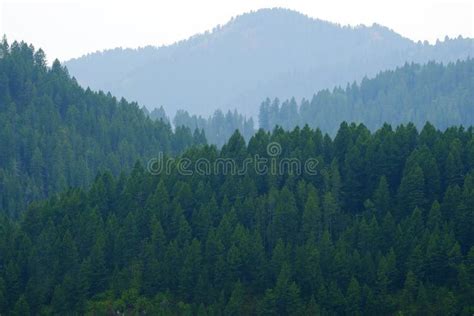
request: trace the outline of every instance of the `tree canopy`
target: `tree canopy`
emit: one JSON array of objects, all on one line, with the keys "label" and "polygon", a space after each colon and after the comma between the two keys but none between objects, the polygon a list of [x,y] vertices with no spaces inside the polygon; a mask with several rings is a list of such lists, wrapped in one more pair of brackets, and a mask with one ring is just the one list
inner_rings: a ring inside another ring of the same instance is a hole
[{"label": "tree canopy", "polygon": [[[442,132],[428,124],[419,132],[413,124],[401,125],[394,129],[387,124],[372,134],[364,125],[342,123],[334,139],[308,127],[285,131],[279,127],[271,133],[261,130],[246,143],[237,131],[221,150],[209,145],[186,150],[180,157],[189,159],[192,164],[203,158],[213,161],[219,158],[241,159],[259,154],[270,159],[298,158],[303,161],[313,157],[319,161],[317,174],[258,174],[251,170],[244,174],[183,175],[175,166],[168,174],[151,175],[138,163],[128,176],[115,177],[107,172],[101,173],[88,189],[72,189],[45,201],[33,203],[18,221],[0,217],[0,312],[16,311],[36,314],[97,313],[133,313],[191,315],[306,314],[407,314],[471,315],[474,310],[474,216],[474,140],[472,128],[452,127]],[[276,142],[281,145],[281,155],[265,153],[266,145]]]},{"label": "tree canopy", "polygon": [[68,188],[89,185],[99,170],[109,170],[115,175],[130,170],[137,160],[143,161],[162,152],[177,154],[190,145],[204,143],[205,139],[201,131],[194,132],[186,128],[178,128],[173,132],[169,124],[147,118],[137,105],[123,99],[118,100],[110,95],[81,88],[56,59],[51,67],[47,67],[44,52],[22,42],[14,42],[10,45],[5,38],[0,45],[0,211],[14,215],[29,202],[45,197]]}]

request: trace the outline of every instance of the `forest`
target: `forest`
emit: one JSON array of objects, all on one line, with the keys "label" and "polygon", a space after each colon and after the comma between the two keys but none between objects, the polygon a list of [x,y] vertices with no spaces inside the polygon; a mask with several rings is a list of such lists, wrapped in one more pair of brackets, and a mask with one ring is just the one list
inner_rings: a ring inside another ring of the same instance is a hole
[{"label": "forest", "polygon": [[267,98],[261,105],[259,115],[259,126],[270,131],[276,124],[288,129],[307,124],[320,129],[333,135],[337,132],[338,126],[342,120],[362,123],[372,130],[378,129],[385,123],[396,125],[412,121],[420,129],[428,121],[442,129],[456,125],[470,126],[474,120],[474,84],[473,80],[474,68],[474,59],[468,59],[444,65],[432,61],[424,65],[414,64],[407,64],[394,70],[390,70],[382,72],[372,79],[363,78],[359,84],[355,82],[347,85],[345,89],[337,87],[332,90],[321,90],[310,100],[303,99],[298,107],[294,98],[281,103],[278,98],[271,101]]},{"label": "forest", "polygon": [[0,213],[8,213],[15,216],[30,202],[64,190],[70,187],[85,186],[93,181],[99,170],[110,170],[114,175],[129,171],[137,160],[144,160],[153,156],[159,152],[178,153],[192,144],[201,144],[206,142],[203,132],[180,127],[173,130],[169,124],[149,119],[141,110],[136,103],[130,103],[123,99],[119,100],[109,94],[84,89],[69,75],[67,70],[56,59],[51,67],[47,67],[44,52],[40,49],[35,51],[34,47],[23,42],[13,42],[10,46],[5,37],[0,45]]},{"label": "forest", "polygon": [[[235,109],[233,112],[229,110],[225,114],[220,110],[216,110],[213,115],[208,117],[207,119],[201,116],[194,115],[190,115],[187,111],[179,110],[174,117],[173,122],[174,126],[180,126],[185,127],[191,130],[200,130],[204,132],[208,143],[216,145],[219,148],[223,146],[237,129],[247,142],[256,132],[252,117],[248,118],[238,113]],[[163,116],[157,116],[160,118]]]},{"label": "forest", "polygon": [[[48,65],[44,51],[23,42],[8,43],[5,36],[0,45],[0,315],[441,315],[474,315],[474,154],[473,59],[448,63],[408,64],[343,88],[318,91],[310,101],[267,99],[261,104],[257,130],[252,118],[235,111],[218,110],[209,118],[179,110],[171,121],[162,107],[149,111],[141,105],[103,92],[81,87],[57,59]],[[191,171],[203,162],[241,165],[258,159],[266,165],[265,173],[251,167],[244,172],[183,172],[182,160]],[[315,172],[295,172],[292,162],[314,161]],[[165,173],[152,170],[150,161],[171,162]],[[288,167],[274,172],[276,165]]]},{"label": "forest", "polygon": [[[257,127],[270,131],[276,126],[280,126],[287,130],[307,124],[313,128],[318,128],[332,136],[336,134],[341,121],[364,123],[372,132],[388,123],[394,126],[412,121],[418,128],[422,128],[427,121],[442,129],[456,125],[470,126],[474,120],[474,84],[473,80],[474,60],[468,59],[452,63],[444,64],[432,62],[423,65],[415,64],[407,64],[394,70],[383,71],[371,79],[363,78],[360,83],[354,82],[345,88],[337,87],[331,90],[322,90],[314,94],[310,100],[303,98],[299,104],[294,98],[282,101],[278,98],[264,100],[260,105],[258,119],[258,127],[253,121],[234,110],[224,114],[220,109],[207,118],[180,110],[175,115],[173,121],[174,126],[184,126],[193,130],[198,129],[203,130],[209,143],[221,147],[237,128],[247,142],[255,132]],[[151,118],[169,120],[162,106],[149,114]]]},{"label": "forest", "polygon": [[[474,145],[473,128],[452,127],[442,131],[427,123],[420,131],[411,123],[394,127],[385,125],[373,133],[363,125],[342,123],[334,138],[306,126],[288,131],[276,127],[271,133],[260,129],[247,143],[237,131],[221,149],[213,145],[194,146],[180,155],[195,163],[204,157],[212,162],[220,158],[230,158],[239,161],[257,154],[263,157],[306,159],[312,157],[319,161],[317,174],[269,173],[263,175],[250,171],[243,175],[232,174],[184,175],[175,167],[167,174],[151,175],[143,164],[136,163],[129,175],[114,176],[109,172],[100,173],[89,189],[73,188],[42,202],[32,203],[18,221],[2,215],[0,224],[0,312],[15,315],[60,314],[250,315],[472,315],[474,298]],[[265,151],[269,143],[280,143],[281,154],[276,156]]]}]

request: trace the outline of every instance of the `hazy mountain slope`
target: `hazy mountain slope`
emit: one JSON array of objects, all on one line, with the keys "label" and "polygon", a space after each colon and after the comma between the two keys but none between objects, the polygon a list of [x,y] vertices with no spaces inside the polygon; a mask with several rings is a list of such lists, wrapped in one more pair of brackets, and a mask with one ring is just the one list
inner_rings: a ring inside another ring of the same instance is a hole
[{"label": "hazy mountain slope", "polygon": [[86,186],[91,183],[99,171],[109,170],[114,174],[129,171],[137,160],[144,161],[151,157],[155,157],[161,152],[176,154],[191,145],[205,141],[200,133],[192,134],[188,129],[178,128],[173,132],[169,124],[148,119],[135,103],[130,103],[123,99],[119,101],[110,95],[82,89],[69,75],[64,67],[57,61],[53,62],[52,68],[46,67],[45,56],[42,50],[35,51],[30,44],[13,42],[10,46],[6,40],[0,42],[0,217],[4,214],[16,215],[25,208],[29,202],[50,196],[55,193],[71,187]]},{"label": "hazy mountain slope", "polygon": [[[299,104],[294,98],[284,100],[267,98],[261,103],[258,118],[258,126],[271,132],[277,125],[286,130],[292,130],[297,126],[302,127],[307,124],[312,128],[318,128],[324,133],[334,136],[342,121],[363,123],[368,129],[374,131],[387,123],[394,126],[411,123],[421,129],[428,122],[440,129],[445,129],[451,126],[472,126],[474,122],[474,59],[470,58],[465,60],[446,64],[431,62],[422,65],[413,63],[378,73],[373,79],[363,78],[360,83],[348,85],[344,88],[324,89],[318,92],[310,99],[302,99]],[[255,132],[253,120],[248,120],[236,111],[224,113],[218,109],[213,115],[207,118],[190,114],[185,111],[178,111],[172,121],[175,126],[185,126],[192,130],[203,129],[209,143],[221,146],[229,139],[237,128],[247,141]],[[166,118],[161,107],[149,116],[155,119]]]},{"label": "hazy mountain slope", "polygon": [[412,123],[419,128],[423,127],[427,121],[442,129],[455,125],[470,126],[474,124],[474,59],[469,59],[446,65],[432,62],[423,65],[415,64],[406,64],[402,67],[382,72],[371,79],[364,78],[360,84],[347,85],[345,89],[339,88],[321,90],[309,100],[303,99],[298,108],[295,99],[283,101],[266,99],[261,105],[259,115],[259,126],[267,130],[272,130],[277,124],[288,130],[307,124],[312,127],[320,129],[333,135],[337,132],[341,121],[354,122],[360,122],[372,130],[379,128],[386,122],[395,126],[402,124]]},{"label": "hazy mountain slope", "polygon": [[198,35],[170,46],[157,48],[149,47],[133,50],[116,49],[92,54],[66,62],[66,66],[81,84],[135,100],[151,108],[162,105],[171,116],[178,109],[184,109],[194,113],[208,115],[216,109],[236,108],[244,114],[257,115],[259,102],[266,96],[285,98],[292,96],[297,98],[306,97],[323,88],[328,88],[361,78],[365,75],[373,75],[379,71],[401,65],[407,61],[424,62],[429,60],[448,61],[473,55],[473,40],[460,38],[432,45],[415,43],[382,26],[377,25],[353,28],[313,19],[293,11],[281,9],[267,9],[242,15],[208,33]]}]

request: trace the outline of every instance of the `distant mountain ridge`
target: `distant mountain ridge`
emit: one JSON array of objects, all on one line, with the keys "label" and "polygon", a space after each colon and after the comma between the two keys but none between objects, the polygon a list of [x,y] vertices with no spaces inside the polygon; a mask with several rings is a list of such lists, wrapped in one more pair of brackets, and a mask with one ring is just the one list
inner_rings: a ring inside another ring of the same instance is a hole
[{"label": "distant mountain ridge", "polygon": [[431,45],[420,42],[416,43],[381,25],[349,27],[311,18],[297,12],[285,9],[263,9],[233,18],[229,23],[215,28],[210,32],[197,35],[169,46],[134,49],[116,49],[90,54],[65,63],[72,75],[84,86],[109,91],[113,94],[137,101],[151,109],[161,106],[172,116],[180,108],[196,114],[208,115],[218,108],[224,110],[237,108],[239,112],[256,117],[261,100],[267,97],[277,97],[281,99],[310,97],[319,90],[359,80],[366,76],[373,76],[380,71],[394,68],[408,62],[424,63],[431,60],[447,62],[474,56],[474,39],[450,39]]},{"label": "distant mountain ridge", "polygon": [[[395,127],[410,123],[420,130],[429,122],[441,130],[454,126],[468,127],[474,125],[474,59],[469,58],[465,60],[446,64],[431,62],[422,65],[412,63],[378,73],[374,78],[368,79],[364,78],[361,82],[348,85],[344,88],[322,89],[310,99],[302,99],[299,104],[294,98],[283,100],[268,98],[261,103],[258,118],[258,127],[271,132],[277,126],[289,131],[306,125],[334,137],[343,121],[361,123],[372,132],[388,124]],[[206,117],[192,115],[180,109],[172,120],[174,126],[184,126],[191,130],[204,130],[207,141],[220,147],[226,143],[237,128],[247,142],[256,133],[254,120],[246,118],[236,111],[223,112],[218,109],[212,116]],[[162,107],[150,113],[145,109],[145,113],[155,120],[170,121]]]}]

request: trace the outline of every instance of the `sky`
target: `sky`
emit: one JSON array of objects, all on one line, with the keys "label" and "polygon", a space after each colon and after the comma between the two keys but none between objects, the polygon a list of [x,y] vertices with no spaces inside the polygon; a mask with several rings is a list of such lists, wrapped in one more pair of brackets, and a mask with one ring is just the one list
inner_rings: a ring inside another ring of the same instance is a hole
[{"label": "sky", "polygon": [[289,8],[313,17],[345,25],[370,25],[377,23],[388,27],[404,36],[416,41],[427,40],[431,43],[448,37],[474,37],[474,0],[400,0],[392,1],[359,0],[355,1],[339,0],[324,1],[310,0],[176,0],[48,0],[0,0],[0,34],[6,34],[9,41],[22,40],[44,49],[50,62],[56,58],[62,61],[100,50],[118,47],[138,47],[150,45],[158,46],[172,43],[211,29],[219,24],[223,25],[232,18],[243,13],[262,8],[277,7]]}]

